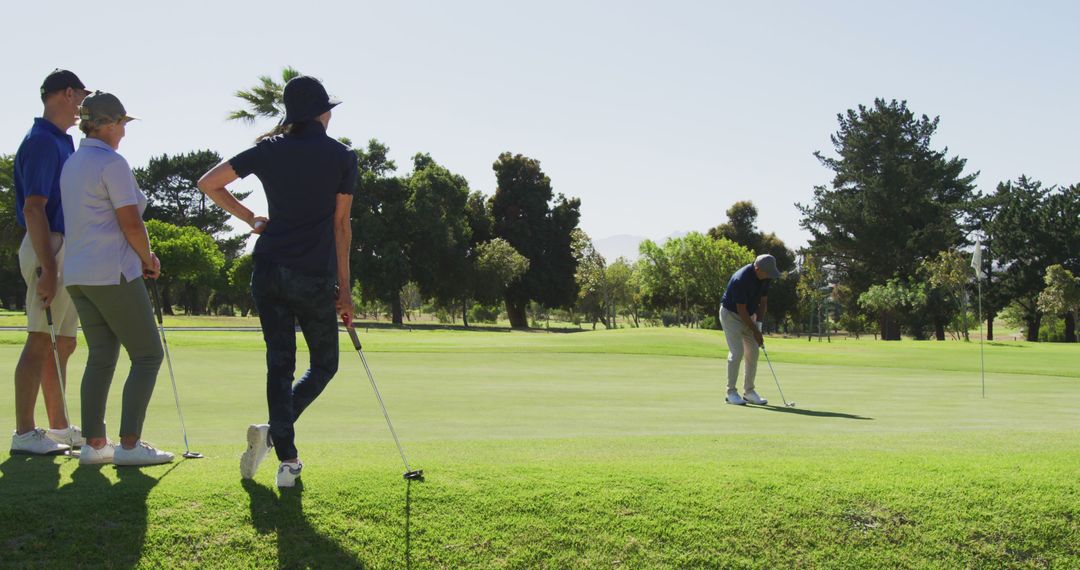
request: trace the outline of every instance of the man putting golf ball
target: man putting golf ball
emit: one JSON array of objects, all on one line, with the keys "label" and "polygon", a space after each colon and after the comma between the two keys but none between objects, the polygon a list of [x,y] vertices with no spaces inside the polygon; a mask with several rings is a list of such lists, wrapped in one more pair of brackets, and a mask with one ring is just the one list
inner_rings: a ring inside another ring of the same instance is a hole
[{"label": "man putting golf ball", "polygon": [[[754,263],[746,265],[735,272],[730,279],[722,299],[719,315],[729,350],[727,361],[727,390],[726,403],[734,405],[744,405],[748,403],[764,405],[768,402],[755,392],[755,380],[760,347],[764,344],[761,327],[767,308],[767,296],[771,281],[780,277],[773,255],[764,254],[757,257]],[[744,359],[746,364],[744,374],[744,390],[741,397],[736,388],[740,366]]]}]

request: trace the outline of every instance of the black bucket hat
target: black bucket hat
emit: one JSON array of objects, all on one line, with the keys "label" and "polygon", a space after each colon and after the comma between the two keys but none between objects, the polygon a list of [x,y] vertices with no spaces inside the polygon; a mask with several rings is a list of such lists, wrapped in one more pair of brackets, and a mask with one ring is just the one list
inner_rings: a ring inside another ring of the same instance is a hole
[{"label": "black bucket hat", "polygon": [[284,125],[303,122],[312,120],[341,103],[339,100],[330,98],[322,84],[315,77],[305,76],[300,76],[288,81],[283,90],[283,100],[286,111],[282,124]]}]

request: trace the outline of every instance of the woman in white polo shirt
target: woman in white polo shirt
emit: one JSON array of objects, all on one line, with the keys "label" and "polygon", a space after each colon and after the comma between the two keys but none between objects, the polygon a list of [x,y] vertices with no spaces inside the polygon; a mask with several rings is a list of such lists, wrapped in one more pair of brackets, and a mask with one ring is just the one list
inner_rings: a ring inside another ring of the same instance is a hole
[{"label": "woman in white polo shirt", "polygon": [[[67,288],[79,312],[89,352],[81,390],[82,414],[86,443],[80,454],[80,464],[150,465],[171,462],[174,454],[158,450],[141,440],[144,418],[164,355],[143,278],[158,278],[160,263],[150,248],[149,238],[141,217],[147,203],[125,159],[116,152],[131,119],[116,96],[98,91],[85,98],[81,111],[80,129],[87,136],[65,164],[60,181],[68,250],[64,265]],[[124,386],[119,446],[107,440],[104,418],[108,392],[122,345],[131,358],[131,369]]]}]

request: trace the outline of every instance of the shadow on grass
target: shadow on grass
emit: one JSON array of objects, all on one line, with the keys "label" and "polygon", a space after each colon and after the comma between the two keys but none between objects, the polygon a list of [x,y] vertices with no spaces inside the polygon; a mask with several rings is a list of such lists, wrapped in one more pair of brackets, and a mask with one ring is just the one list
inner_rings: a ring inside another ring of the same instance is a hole
[{"label": "shadow on grass", "polygon": [[771,405],[766,405],[762,406],[756,405],[748,405],[744,407],[755,409],[759,409],[805,416],[814,417],[834,418],[872,421],[874,418],[838,412],[820,411],[802,408]]},{"label": "shadow on grass", "polygon": [[250,511],[255,530],[261,534],[275,533],[277,542],[277,567],[285,568],[365,568],[365,564],[335,541],[317,531],[304,514],[302,501],[303,483],[299,479],[295,487],[280,489],[280,498],[271,488],[263,486],[251,480],[245,479],[242,484],[250,499]]},{"label": "shadow on grass", "polygon": [[101,566],[132,568],[140,563],[147,529],[147,499],[154,486],[177,465],[155,478],[136,468],[115,469],[119,480],[114,484],[105,476],[104,469],[114,469],[111,465],[78,465],[72,473],[70,483],[59,488],[61,464],[78,460],[64,456],[48,457],[10,456],[0,466],[0,540],[5,552],[2,564],[20,567],[64,567]]},{"label": "shadow on grass", "polygon": [[411,486],[413,482],[412,480],[406,480],[407,484],[406,489],[405,514],[405,556],[406,570],[410,570],[412,568],[411,563],[411,528],[410,524],[411,520]]},{"label": "shadow on grass", "polygon": [[[471,324],[468,328],[462,325],[431,323],[405,323],[401,325],[397,325],[390,323],[357,321],[354,327],[358,330],[363,329],[416,331],[458,331],[462,332],[543,333],[573,333],[586,332],[587,329],[572,326],[544,328],[512,328],[505,326],[478,324]],[[340,326],[338,330],[345,331]]]}]

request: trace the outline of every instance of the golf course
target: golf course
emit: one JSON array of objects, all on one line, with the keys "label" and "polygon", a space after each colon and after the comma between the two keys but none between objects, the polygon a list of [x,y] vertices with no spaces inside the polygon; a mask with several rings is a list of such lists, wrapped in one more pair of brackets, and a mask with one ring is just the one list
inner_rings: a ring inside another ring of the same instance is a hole
[{"label": "golf course", "polygon": [[[146,420],[145,439],[179,456],[173,464],[140,469],[82,465],[67,457],[0,456],[0,565],[13,567],[288,568],[714,568],[719,567],[1074,568],[1080,565],[1080,355],[1076,346],[995,341],[985,344],[986,397],[981,396],[979,343],[766,338],[766,346],[785,395],[796,407],[784,407],[764,356],[758,370],[758,392],[770,399],[769,407],[724,405],[725,345],[722,331],[649,328],[578,332],[365,328],[358,326],[365,353],[412,468],[424,470],[426,482],[409,481],[360,360],[342,332],[340,370],[325,392],[297,423],[297,446],[305,466],[300,487],[279,490],[274,484],[275,458],[269,457],[253,480],[241,481],[238,464],[247,424],[266,420],[262,335],[244,331],[171,331],[168,339],[191,449],[206,458],[179,459],[184,446],[167,370],[163,366]],[[110,397],[108,426],[117,426],[127,361],[122,355]],[[0,361],[15,363],[25,333],[0,331]],[[72,386],[78,386],[86,353],[82,344],[71,359]],[[2,390],[0,408],[13,409],[11,390]],[[77,422],[79,397],[68,395]]]}]

